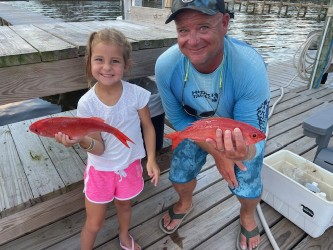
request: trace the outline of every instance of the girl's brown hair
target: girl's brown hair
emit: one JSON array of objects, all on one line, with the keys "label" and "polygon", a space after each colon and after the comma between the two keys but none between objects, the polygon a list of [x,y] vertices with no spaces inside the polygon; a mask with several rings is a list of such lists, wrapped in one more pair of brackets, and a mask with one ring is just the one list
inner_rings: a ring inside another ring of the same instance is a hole
[{"label": "girl's brown hair", "polygon": [[85,55],[85,72],[89,87],[92,87],[94,78],[92,77],[91,62],[92,50],[93,46],[101,42],[116,45],[123,49],[123,56],[125,63],[125,70],[129,70],[132,65],[131,56],[132,46],[123,33],[113,28],[106,28],[99,31],[91,33],[87,42],[86,50]]}]

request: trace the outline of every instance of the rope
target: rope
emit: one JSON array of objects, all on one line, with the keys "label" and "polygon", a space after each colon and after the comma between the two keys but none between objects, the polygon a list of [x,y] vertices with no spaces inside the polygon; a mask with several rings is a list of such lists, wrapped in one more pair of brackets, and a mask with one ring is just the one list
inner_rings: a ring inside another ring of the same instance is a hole
[{"label": "rope", "polygon": [[[311,57],[311,55],[308,51],[312,45],[316,43],[321,35],[319,31],[312,34],[298,49],[294,55],[293,60],[294,65],[297,69],[297,74],[290,80],[288,84],[280,87],[281,93],[280,97],[276,100],[272,107],[268,116],[268,120],[273,114],[276,106],[284,96],[284,88],[288,87],[294,80],[298,75],[301,79],[309,81],[313,67],[316,60],[315,57]],[[274,250],[280,250],[280,249],[273,236],[261,209],[260,202],[256,207],[256,209],[258,214],[267,236]],[[333,58],[333,50],[329,57],[326,58],[326,65],[322,72],[326,72],[328,69]],[[266,137],[266,141],[269,134],[269,125],[267,124]],[[333,40],[330,46],[330,51],[332,48]],[[297,60],[297,55],[298,57],[298,63]]]}]

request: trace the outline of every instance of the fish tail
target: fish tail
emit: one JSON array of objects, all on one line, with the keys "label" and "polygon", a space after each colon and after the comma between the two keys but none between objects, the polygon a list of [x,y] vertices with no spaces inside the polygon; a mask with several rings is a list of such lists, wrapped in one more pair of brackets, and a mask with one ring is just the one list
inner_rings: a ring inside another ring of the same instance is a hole
[{"label": "fish tail", "polygon": [[165,138],[171,139],[172,141],[172,149],[176,148],[178,145],[178,144],[184,139],[180,137],[180,132],[173,132],[168,134],[167,135],[166,133]]},{"label": "fish tail", "polygon": [[134,142],[123,133],[121,131],[114,127],[110,126],[111,127],[108,132],[112,133],[116,138],[122,142],[125,146],[129,148],[129,146],[127,142],[131,142],[131,143],[135,144]]}]

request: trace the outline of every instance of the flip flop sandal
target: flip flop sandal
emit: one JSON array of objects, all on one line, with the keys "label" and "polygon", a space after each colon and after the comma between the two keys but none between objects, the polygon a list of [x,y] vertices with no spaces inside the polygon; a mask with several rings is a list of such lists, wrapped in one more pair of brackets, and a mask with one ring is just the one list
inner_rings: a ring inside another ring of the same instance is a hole
[{"label": "flip flop sandal", "polygon": [[171,220],[171,221],[175,219],[180,220],[180,221],[173,229],[169,229],[164,226],[164,220],[163,218],[161,219],[159,224],[160,228],[163,232],[167,234],[171,234],[177,230],[183,221],[186,217],[192,210],[194,206],[193,207],[193,203],[192,205],[188,212],[186,213],[179,214],[175,214],[173,210],[173,206],[171,206],[168,210],[169,216]]},{"label": "flip flop sandal", "polygon": [[[124,250],[134,250],[135,243],[133,237],[130,235],[129,235],[131,239],[131,248],[128,248],[125,246],[120,242],[120,247]],[[138,248],[141,249],[141,248],[142,247]]]},{"label": "flip flop sandal", "polygon": [[[243,234],[246,238],[246,243],[248,244],[249,239],[255,236],[260,235],[258,227],[256,225],[256,228],[251,231],[247,231],[240,223],[240,231],[237,237],[237,243],[236,241],[237,250],[246,250],[249,248],[243,249],[241,248],[240,243],[240,235]],[[255,248],[252,249],[254,250],[259,250],[259,245]]]}]

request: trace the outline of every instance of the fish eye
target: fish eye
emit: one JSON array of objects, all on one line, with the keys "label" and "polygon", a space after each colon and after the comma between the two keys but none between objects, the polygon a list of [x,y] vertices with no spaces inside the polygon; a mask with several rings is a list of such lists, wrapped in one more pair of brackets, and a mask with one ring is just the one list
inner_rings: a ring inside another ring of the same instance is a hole
[{"label": "fish eye", "polygon": [[257,137],[257,134],[253,134],[252,137],[255,138]]}]

